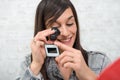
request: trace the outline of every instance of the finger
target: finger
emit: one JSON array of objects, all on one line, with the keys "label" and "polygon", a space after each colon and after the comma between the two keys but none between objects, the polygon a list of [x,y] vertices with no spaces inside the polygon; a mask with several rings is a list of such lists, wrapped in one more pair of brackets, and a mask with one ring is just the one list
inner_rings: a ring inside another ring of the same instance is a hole
[{"label": "finger", "polygon": [[45,48],[43,46],[39,49],[41,49],[41,53],[45,60],[46,55],[45,50]]},{"label": "finger", "polygon": [[35,47],[36,41],[33,39],[32,38],[30,46],[33,47]]},{"label": "finger", "polygon": [[35,43],[37,47],[44,46],[45,43],[42,41],[36,41]]},{"label": "finger", "polygon": [[40,36],[37,35],[35,38],[35,41],[42,41],[46,42],[47,40],[45,39],[47,38],[42,35]]},{"label": "finger", "polygon": [[41,31],[37,33],[37,37],[41,37],[41,36],[46,38],[48,36],[54,33],[55,31],[50,29],[46,29],[46,30]]},{"label": "finger", "polygon": [[35,39],[33,39],[31,43],[32,45],[36,46],[36,44],[39,48],[39,46],[43,46],[45,43],[42,41],[35,41]]},{"label": "finger", "polygon": [[65,51],[69,51],[73,52],[77,51],[75,49],[64,44],[58,41],[55,41],[54,44],[58,46],[61,50]]},{"label": "finger", "polygon": [[35,37],[35,41],[39,40],[43,41],[47,43],[47,41],[46,37],[54,33],[56,31],[49,29],[48,29],[38,32],[36,36]]},{"label": "finger", "polygon": [[60,56],[59,54],[59,56],[55,58],[58,63],[60,63],[64,58],[65,57],[69,57],[74,58],[74,53],[73,53],[69,51],[64,51],[63,54],[62,52]]},{"label": "finger", "polygon": [[49,40],[48,39],[47,44],[53,44],[53,41]]},{"label": "finger", "polygon": [[60,62],[60,63],[63,67],[64,64],[69,62],[74,63],[74,59],[71,57],[67,56],[63,58]]},{"label": "finger", "polygon": [[56,30],[47,29],[43,31],[43,35],[47,37],[48,36],[56,32],[54,31]]},{"label": "finger", "polygon": [[33,41],[32,44],[31,48],[33,48],[31,49],[35,51],[36,54],[36,50],[39,50],[40,53],[43,58],[47,57],[46,56],[44,46],[45,43],[41,41]]},{"label": "finger", "polygon": [[70,68],[74,70],[75,68],[75,64],[70,62],[68,62],[64,64],[63,67],[68,68]]}]

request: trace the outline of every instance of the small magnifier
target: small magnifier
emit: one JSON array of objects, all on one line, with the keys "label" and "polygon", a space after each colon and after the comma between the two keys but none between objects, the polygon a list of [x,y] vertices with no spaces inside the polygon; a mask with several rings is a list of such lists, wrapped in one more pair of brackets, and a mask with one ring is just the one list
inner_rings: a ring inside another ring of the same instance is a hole
[{"label": "small magnifier", "polygon": [[51,35],[50,36],[50,40],[55,41],[56,40],[58,35],[60,35],[60,32],[58,28],[57,27],[53,27],[52,30],[55,30],[55,33]]},{"label": "small magnifier", "polygon": [[[45,50],[48,58],[49,57],[57,57],[59,54],[59,50],[57,46],[52,44],[47,44],[45,46]],[[53,27],[52,30],[56,30],[54,31],[56,32],[50,35],[50,40],[55,41],[56,40],[58,35],[60,35],[60,32],[58,28],[57,27]]]}]

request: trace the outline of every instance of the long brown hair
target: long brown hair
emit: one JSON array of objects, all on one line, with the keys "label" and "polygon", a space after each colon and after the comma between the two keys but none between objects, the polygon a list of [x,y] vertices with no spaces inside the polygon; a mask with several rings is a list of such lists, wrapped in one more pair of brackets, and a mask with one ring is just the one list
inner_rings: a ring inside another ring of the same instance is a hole
[{"label": "long brown hair", "polygon": [[[35,36],[38,32],[46,29],[46,27],[45,23],[48,19],[49,21],[47,25],[50,25],[57,20],[60,16],[67,8],[71,8],[74,16],[75,18],[76,23],[77,27],[76,38],[75,42],[73,46],[73,48],[77,49],[81,51],[87,65],[88,63],[88,56],[86,52],[82,47],[80,43],[79,28],[78,20],[76,11],[73,5],[70,1],[71,0],[42,0],[38,5],[36,12],[35,20],[34,35]],[[43,66],[41,70],[41,72],[45,80],[47,80],[47,76],[44,65]]]}]

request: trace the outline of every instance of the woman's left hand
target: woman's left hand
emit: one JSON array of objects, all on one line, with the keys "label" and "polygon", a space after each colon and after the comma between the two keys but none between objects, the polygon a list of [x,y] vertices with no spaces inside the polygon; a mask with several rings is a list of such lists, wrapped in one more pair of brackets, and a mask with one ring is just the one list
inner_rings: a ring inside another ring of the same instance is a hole
[{"label": "woman's left hand", "polygon": [[66,68],[68,68],[74,70],[77,76],[80,80],[95,80],[96,79],[96,75],[89,69],[82,55],[81,51],[68,46],[57,41],[55,41],[54,44],[58,46],[62,51],[63,49],[63,51],[57,58],[56,56],[56,61],[61,65]]}]

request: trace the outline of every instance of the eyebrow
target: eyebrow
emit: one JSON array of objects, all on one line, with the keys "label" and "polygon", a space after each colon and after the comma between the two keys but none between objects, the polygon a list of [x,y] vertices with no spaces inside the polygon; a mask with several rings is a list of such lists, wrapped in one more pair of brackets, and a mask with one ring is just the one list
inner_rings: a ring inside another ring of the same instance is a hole
[{"label": "eyebrow", "polygon": [[69,20],[74,16],[70,16],[69,18],[68,16],[68,20]]},{"label": "eyebrow", "polygon": [[[68,17],[68,21],[69,20],[75,16],[71,15],[72,16]],[[59,24],[56,20],[55,23],[58,23]]]}]

